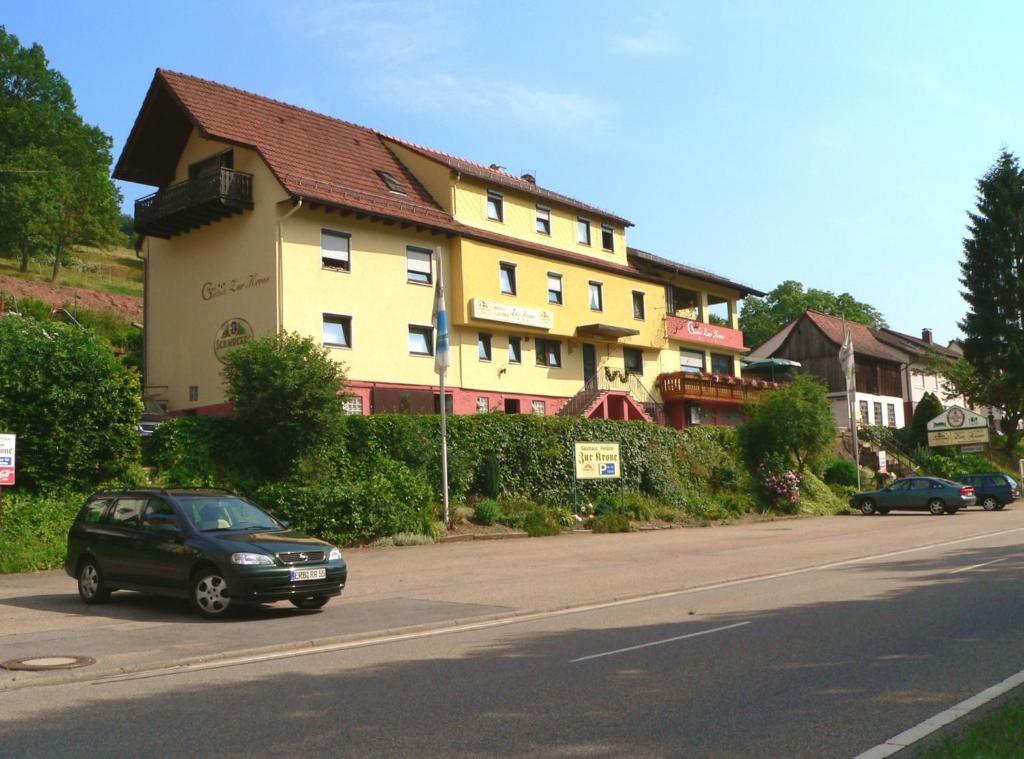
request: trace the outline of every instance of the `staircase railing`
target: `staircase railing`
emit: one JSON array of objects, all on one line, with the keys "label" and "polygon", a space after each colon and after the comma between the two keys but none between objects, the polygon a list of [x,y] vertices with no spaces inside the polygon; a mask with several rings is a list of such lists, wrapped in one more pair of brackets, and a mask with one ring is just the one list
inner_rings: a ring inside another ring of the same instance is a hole
[{"label": "staircase railing", "polygon": [[893,459],[905,470],[911,473],[916,473],[920,471],[920,467],[909,452],[901,444],[892,428],[866,425],[858,425],[858,436],[861,441],[875,446],[880,450],[885,450],[887,459]]},{"label": "staircase railing", "polygon": [[637,375],[619,370],[600,371],[586,380],[581,390],[566,403],[556,414],[564,416],[578,416],[588,409],[602,392],[615,391],[628,393],[644,410],[651,419],[660,424],[665,424],[664,408],[650,389],[646,387]]},{"label": "staircase railing", "polygon": [[569,416],[578,416],[590,406],[602,391],[599,385],[598,375],[596,374],[585,380],[583,387],[558,411],[556,415]]}]

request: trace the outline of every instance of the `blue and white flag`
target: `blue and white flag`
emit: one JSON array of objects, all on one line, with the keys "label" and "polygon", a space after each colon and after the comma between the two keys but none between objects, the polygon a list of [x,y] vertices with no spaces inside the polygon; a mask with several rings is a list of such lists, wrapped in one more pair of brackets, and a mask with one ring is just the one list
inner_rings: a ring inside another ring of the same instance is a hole
[{"label": "blue and white flag", "polygon": [[437,256],[438,260],[436,298],[433,319],[433,323],[435,334],[435,371],[439,376],[444,377],[446,370],[451,364],[449,340],[449,329],[445,301],[441,261],[441,251],[437,248]]}]

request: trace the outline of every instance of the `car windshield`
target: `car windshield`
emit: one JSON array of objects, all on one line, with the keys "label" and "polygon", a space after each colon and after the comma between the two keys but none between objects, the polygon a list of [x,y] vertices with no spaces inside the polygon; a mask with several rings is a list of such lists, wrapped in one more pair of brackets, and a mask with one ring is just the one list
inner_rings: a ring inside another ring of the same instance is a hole
[{"label": "car windshield", "polygon": [[197,530],[204,532],[256,529],[280,529],[281,525],[275,519],[258,507],[240,498],[233,496],[182,496],[178,499],[182,504],[187,517]]}]

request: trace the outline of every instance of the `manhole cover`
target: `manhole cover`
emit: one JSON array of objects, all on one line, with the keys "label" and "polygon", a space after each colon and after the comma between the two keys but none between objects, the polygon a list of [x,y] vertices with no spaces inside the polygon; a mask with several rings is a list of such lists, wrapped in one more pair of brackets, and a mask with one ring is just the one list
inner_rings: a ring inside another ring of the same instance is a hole
[{"label": "manhole cover", "polygon": [[0,667],[8,670],[25,671],[44,671],[62,669],[68,669],[88,666],[94,664],[96,660],[92,657],[76,656],[43,656],[41,657],[28,657],[10,660],[0,663]]}]

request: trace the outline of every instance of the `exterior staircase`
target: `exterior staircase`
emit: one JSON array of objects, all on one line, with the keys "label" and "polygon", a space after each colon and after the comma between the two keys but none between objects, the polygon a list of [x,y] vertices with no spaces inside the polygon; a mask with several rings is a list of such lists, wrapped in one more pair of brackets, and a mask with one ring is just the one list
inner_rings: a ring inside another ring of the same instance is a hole
[{"label": "exterior staircase", "polygon": [[586,380],[581,390],[556,413],[561,416],[580,416],[588,418],[638,419],[661,424],[665,423],[664,407],[637,376],[617,370],[602,370]]},{"label": "exterior staircase", "polygon": [[[877,470],[878,466],[878,452],[886,451],[887,469],[898,478],[919,474],[919,469],[912,457],[893,440],[883,440],[877,439],[868,431],[862,430],[858,431],[859,450],[857,459],[861,466]],[[843,453],[848,456],[853,456],[853,439],[850,430],[844,429],[841,433],[839,442]]]}]

